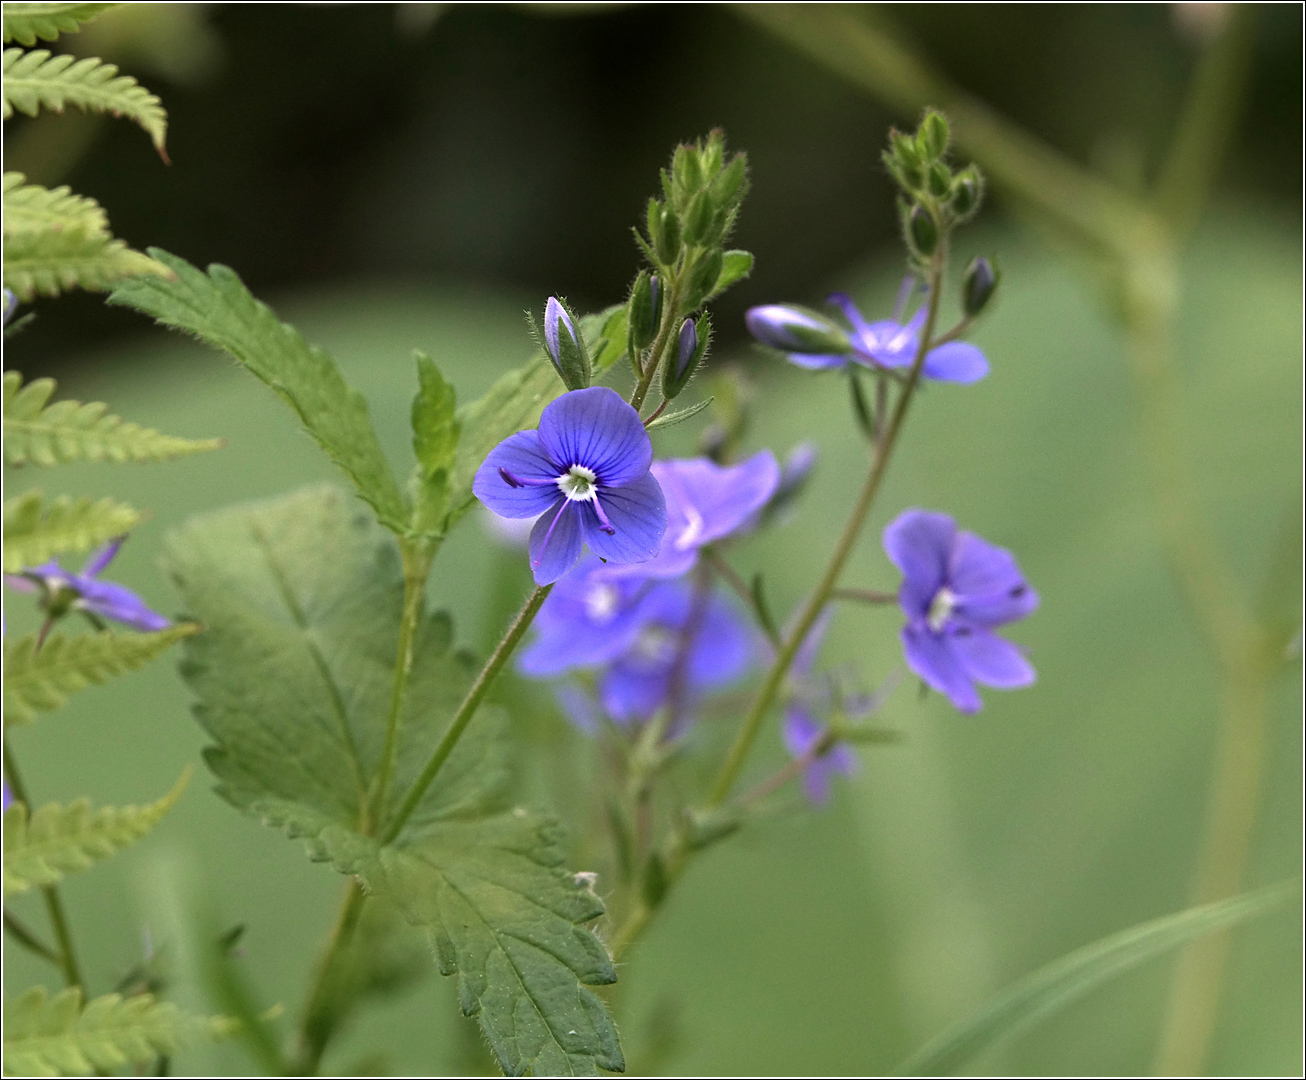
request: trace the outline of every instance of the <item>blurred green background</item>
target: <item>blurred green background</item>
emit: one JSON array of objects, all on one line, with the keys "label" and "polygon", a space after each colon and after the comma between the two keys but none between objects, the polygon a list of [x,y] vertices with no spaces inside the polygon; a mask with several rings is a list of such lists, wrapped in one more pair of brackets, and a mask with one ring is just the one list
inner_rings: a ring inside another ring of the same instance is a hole
[{"label": "blurred green background", "polygon": [[[864,466],[841,385],[764,359],[744,347],[740,315],[747,304],[848,288],[869,312],[890,307],[901,271],[889,186],[876,161],[890,113],[722,8],[616,6],[565,17],[534,7],[196,5],[135,5],[65,43],[118,61],[162,95],[172,114],[169,170],[127,124],[48,117],[6,131],[6,167],[101,198],[119,235],[203,262],[224,261],[338,361],[367,396],[387,450],[405,464],[413,347],[430,352],[467,401],[530,351],[520,312],[556,291],[589,308],[619,300],[636,264],[628,233],[673,143],[719,124],[754,163],[738,243],[758,253],[758,272],[721,306],[719,363],[738,362],[759,388],[749,448],[816,439],[822,460],[798,518],[737,552],[740,570],[765,569],[778,608],[798,601],[843,518]],[[957,252],[999,253],[1006,271],[1000,304],[975,335],[995,370],[975,388],[933,386],[921,399],[848,580],[883,589],[896,581],[874,538],[907,505],[946,509],[964,526],[1014,550],[1044,603],[1013,635],[1029,648],[1041,680],[1025,693],[991,693],[974,719],[901,688],[883,714],[905,741],[864,753],[861,771],[822,812],[784,811],[696,862],[623,972],[626,1048],[635,1068],[663,1034],[677,1036],[656,1067],[670,1073],[881,1073],[1024,973],[1096,938],[1188,905],[1216,731],[1215,677],[1162,558],[1120,337],[1088,274],[1012,221],[999,198]],[[1182,401],[1201,498],[1249,595],[1263,587],[1280,534],[1301,515],[1300,8],[1277,6],[1263,19],[1245,113],[1217,198],[1186,258],[1180,329]],[[114,570],[165,612],[176,604],[156,564],[163,534],[191,513],[329,477],[332,469],[271,394],[221,357],[80,296],[37,303],[37,323],[6,346],[6,367],[61,377],[61,391],[178,435],[226,437],[220,453],[138,469],[85,467],[32,477],[55,490],[116,494],[151,511]],[[290,1024],[342,889],[338,877],[213,796],[203,775],[149,840],[65,887],[90,985],[102,992],[140,957],[143,931],[173,953],[177,999],[203,1005],[180,928],[197,902],[248,928],[240,963]],[[890,11],[953,77],[1070,154],[1119,175],[1151,173],[1192,61],[1192,47],[1170,6],[933,6]],[[136,802],[162,794],[204,743],[172,664],[89,691],[12,739],[36,798]],[[1173,966],[1167,957],[1113,981],[974,1064],[991,1073],[1126,1074],[1147,1071]],[[1300,915],[1287,910],[1236,930],[1211,1072],[1293,1074],[1301,1071]],[[471,1034],[434,969],[423,982],[360,1016],[327,1067],[432,1073],[465,1069]],[[1266,774],[1248,886],[1300,872],[1300,661],[1274,683]],[[430,589],[474,646],[496,631],[487,615],[507,559],[471,517],[442,551]],[[878,682],[900,662],[892,612],[842,611],[824,656]],[[249,1072],[250,1059],[232,1043],[179,1056],[177,1072]],[[51,978],[26,956],[6,949],[6,992]],[[690,452],[698,422],[664,433],[658,453]],[[784,756],[772,729],[752,765],[758,776]],[[6,597],[11,630],[25,628],[22,599]]]}]

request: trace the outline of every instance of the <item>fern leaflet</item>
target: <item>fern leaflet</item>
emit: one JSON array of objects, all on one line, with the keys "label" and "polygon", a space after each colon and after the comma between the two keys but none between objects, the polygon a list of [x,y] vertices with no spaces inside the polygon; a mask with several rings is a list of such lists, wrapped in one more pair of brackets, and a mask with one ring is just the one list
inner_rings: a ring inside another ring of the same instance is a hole
[{"label": "fern leaflet", "polygon": [[42,563],[55,554],[66,551],[83,551],[129,532],[140,520],[140,514],[131,507],[107,498],[98,500],[60,496],[46,505],[38,489],[4,502],[3,566],[4,572],[13,572]]},{"label": "fern leaflet", "polygon": [[3,8],[3,41],[7,44],[13,40],[27,46],[35,44],[36,40],[55,41],[61,32],[78,32],[81,23],[87,22],[106,10],[119,5],[112,3],[4,3]]},{"label": "fern leaflet", "polygon": [[24,301],[29,301],[37,294],[53,296],[73,288],[102,291],[127,278],[144,274],[168,275],[167,268],[105,233],[78,226],[6,234],[4,240],[4,284]]},{"label": "fern leaflet", "polygon": [[35,184],[26,184],[24,174],[17,172],[6,172],[3,178],[3,225],[5,237],[25,232],[39,232],[67,228],[82,228],[89,234],[108,233],[108,223],[106,213],[94,199],[72,194],[67,185],[51,190]]}]

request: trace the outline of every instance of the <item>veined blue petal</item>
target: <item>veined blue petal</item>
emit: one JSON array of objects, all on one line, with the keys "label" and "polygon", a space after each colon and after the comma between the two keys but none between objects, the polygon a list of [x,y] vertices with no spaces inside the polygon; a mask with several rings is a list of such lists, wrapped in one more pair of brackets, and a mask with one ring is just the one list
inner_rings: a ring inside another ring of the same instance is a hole
[{"label": "veined blue petal", "polygon": [[956,533],[955,521],[947,515],[910,508],[901,514],[885,528],[882,540],[885,553],[905,577],[899,599],[910,617],[924,618],[937,591],[945,584]]},{"label": "veined blue petal", "polygon": [[593,504],[589,502],[577,503],[586,542],[593,553],[612,564],[642,563],[651,559],[659,552],[667,526],[667,513],[663,492],[656,478],[647,471],[642,477],[623,487],[600,487],[596,497],[613,531],[609,533],[605,530]]},{"label": "veined blue petal", "polygon": [[652,460],[651,442],[637,412],[609,387],[592,387],[566,393],[553,401],[543,411],[538,431],[542,451],[552,461],[565,468],[578,464],[593,470],[601,487],[624,487],[646,475]]},{"label": "veined blue petal", "polygon": [[969,713],[978,712],[982,703],[970,677],[953,648],[951,639],[941,634],[935,634],[922,625],[909,623],[901,629],[901,638],[908,667],[930,687],[947,696],[959,711]]},{"label": "veined blue petal", "polygon": [[529,545],[530,561],[536,585],[552,584],[568,572],[580,557],[582,546],[582,537],[579,515],[573,511],[578,504],[560,499],[556,510],[543,514],[532,529]]},{"label": "veined blue petal", "polygon": [[1039,600],[1036,592],[1028,586],[1010,551],[989,543],[973,533],[962,531],[955,540],[948,571],[948,584],[955,596],[954,612],[965,621],[978,626],[996,626],[1024,617],[1037,608]]},{"label": "veined blue petal", "polygon": [[102,618],[118,622],[137,630],[146,632],[162,630],[171,624],[168,619],[150,609],[139,596],[124,586],[87,577],[75,575],[73,585],[81,595],[78,606]]},{"label": "veined blue petal", "polygon": [[[536,431],[523,431],[510,436],[493,449],[478,469],[473,481],[473,492],[479,500],[501,517],[516,518],[532,518],[547,510],[564,497],[555,480],[566,471],[547,456]],[[510,477],[522,482],[519,486]]]},{"label": "veined blue petal", "polygon": [[982,380],[989,372],[989,364],[981,351],[975,346],[967,342],[953,341],[937,347],[928,353],[922,371],[924,376],[933,380],[969,384]]},{"label": "veined blue petal", "polygon": [[1013,689],[1032,685],[1036,680],[1035,670],[1018,646],[988,631],[959,628],[948,635],[950,645],[968,676],[981,684],[1001,689]]}]

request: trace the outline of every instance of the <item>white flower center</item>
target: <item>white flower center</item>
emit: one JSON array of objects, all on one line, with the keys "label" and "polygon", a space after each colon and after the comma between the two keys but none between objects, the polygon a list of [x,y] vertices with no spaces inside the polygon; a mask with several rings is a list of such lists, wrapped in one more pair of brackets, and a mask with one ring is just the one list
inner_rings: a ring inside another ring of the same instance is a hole
[{"label": "white flower center", "polygon": [[936,633],[940,632],[956,606],[957,598],[955,594],[945,586],[939,589],[932,600],[927,615],[927,623],[930,629]]},{"label": "white flower center", "polygon": [[596,473],[583,465],[572,465],[567,472],[556,480],[557,485],[567,499],[573,501],[590,501],[595,498],[596,484]]},{"label": "white flower center", "polygon": [[584,604],[587,615],[592,621],[600,624],[607,623],[616,615],[620,602],[620,591],[615,585],[608,583],[599,583],[590,588],[584,599]]}]

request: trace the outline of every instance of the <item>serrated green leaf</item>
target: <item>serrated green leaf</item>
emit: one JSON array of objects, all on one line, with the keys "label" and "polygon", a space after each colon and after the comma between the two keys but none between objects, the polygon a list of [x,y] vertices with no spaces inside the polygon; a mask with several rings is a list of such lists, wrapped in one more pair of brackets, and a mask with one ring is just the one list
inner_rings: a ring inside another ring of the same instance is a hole
[{"label": "serrated green leaf", "polygon": [[129,532],[140,520],[140,514],[131,507],[108,498],[97,500],[86,497],[75,499],[62,494],[46,506],[40,490],[34,490],[4,502],[3,566],[4,572],[16,572],[26,567],[35,566],[60,553],[83,551]]},{"label": "serrated green leaf", "polygon": [[19,233],[49,231],[64,228],[80,228],[91,234],[108,232],[107,217],[102,207],[93,199],[73,194],[66,185],[51,190],[35,184],[26,184],[24,174],[17,172],[6,172],[3,177],[3,230],[5,238]]},{"label": "serrated green leaf", "polygon": [[[311,857],[362,877],[369,891],[387,898],[433,937],[444,973],[458,973],[462,1006],[479,1019],[506,1072],[570,1073],[622,1067],[615,1031],[598,997],[581,985],[615,978],[607,952],[586,926],[603,908],[588,886],[563,869],[557,826],[551,820],[506,807],[506,754],[500,714],[482,709],[394,843],[385,847],[359,829],[367,820],[370,785],[380,761],[403,594],[402,570],[395,545],[337,489],[315,487],[278,500],[199,517],[169,538],[167,561],[188,610],[207,627],[187,644],[183,673],[197,696],[196,715],[215,741],[205,757],[219,780],[219,793],[240,808],[302,840]],[[428,614],[418,633],[408,697],[401,715],[394,779],[382,817],[391,817],[439,741],[474,675],[475,665],[452,649],[448,618]]]},{"label": "serrated green leaf", "polygon": [[70,289],[104,290],[124,280],[143,275],[166,275],[166,269],[152,259],[128,247],[123,241],[82,226],[5,234],[3,243],[4,257],[4,285],[26,302],[36,295],[55,296]]},{"label": "serrated green leaf", "polygon": [[686,408],[665,414],[647,425],[647,431],[652,431],[671,426],[688,419],[710,407],[714,400],[713,396]]},{"label": "serrated green leaf", "polygon": [[437,534],[442,532],[450,488],[449,477],[455,458],[460,431],[456,415],[455,390],[442,377],[434,362],[419,351],[416,356],[420,387],[412,406],[413,445],[417,461],[413,523],[414,531],[420,534]]},{"label": "serrated green leaf", "polygon": [[306,430],[353,482],[360,496],[372,506],[382,524],[401,535],[408,529],[409,511],[377,441],[364,396],[346,382],[334,360],[323,350],[307,343],[294,328],[279,321],[270,308],[256,299],[232,270],[217,263],[210,266],[207,274],[161,249],[150,249],[150,254],[173,271],[171,279],[139,278],[122,283],[107,300],[111,304],[131,307],[228,353],[279,395],[295,412]]},{"label": "serrated green leaf", "polygon": [[172,1003],[158,1001],[147,993],[126,998],[114,993],[96,998],[84,1007],[81,988],[70,988],[50,997],[44,987],[34,987],[4,1005],[3,1064],[6,1076],[44,1076],[78,1075],[153,1062],[159,1055],[170,1055],[187,1046],[230,1035],[235,1025],[225,1017],[202,1017],[185,1013]]},{"label": "serrated green leaf", "polygon": [[105,631],[70,638],[54,633],[38,648],[36,633],[5,643],[3,693],[5,727],[30,723],[38,712],[56,711],[65,704],[68,696],[92,684],[102,684],[111,678],[140,668],[178,641],[200,630],[199,624],[183,623],[159,631],[145,633]]},{"label": "serrated green leaf", "polygon": [[709,299],[716,297],[734,284],[750,275],[754,262],[754,257],[750,252],[742,250],[733,250],[724,252],[721,270],[716,282],[708,296]]},{"label": "serrated green leaf", "polygon": [[77,59],[69,54],[53,55],[45,48],[28,51],[13,47],[3,52],[3,118],[8,119],[15,109],[34,118],[43,108],[60,114],[68,104],[86,111],[106,112],[133,120],[149,134],[157,150],[166,158],[165,148],[167,115],[159,99],[130,76],[119,75],[117,66],[95,58]]},{"label": "serrated green leaf", "polygon": [[7,2],[3,5],[3,42],[7,44],[15,40],[26,47],[35,44],[36,40],[55,41],[60,33],[78,32],[81,24],[91,20],[104,11],[119,5],[112,3],[39,3]]},{"label": "serrated green leaf", "polygon": [[895,1076],[947,1075],[960,1069],[979,1052],[1012,1035],[1077,998],[1095,986],[1149,958],[1199,936],[1265,913],[1300,895],[1300,882],[1290,882],[1239,895],[1230,899],[1196,907],[1133,926],[1073,952],[1020,979],[972,1017],[935,1038],[895,1070]]},{"label": "serrated green leaf", "polygon": [[618,304],[581,319],[581,331],[591,355],[594,374],[601,374],[613,367],[626,354],[628,333],[628,310],[626,304]]},{"label": "serrated green leaf", "polygon": [[172,790],[160,800],[144,806],[104,807],[92,810],[89,798],[83,798],[67,805],[47,804],[29,815],[29,808],[21,802],[14,802],[4,814],[3,841],[3,876],[5,897],[20,894],[34,887],[54,885],[66,874],[83,870],[137,841],[153,828],[178,799],[190,778],[191,771],[188,767]]},{"label": "serrated green leaf", "polygon": [[32,463],[44,466],[81,461],[155,462],[215,449],[223,445],[220,439],[191,440],[167,435],[108,414],[105,403],[81,403],[70,400],[47,404],[57,384],[51,379],[39,379],[24,386],[20,372],[4,372],[4,460],[7,465],[16,466]]}]

